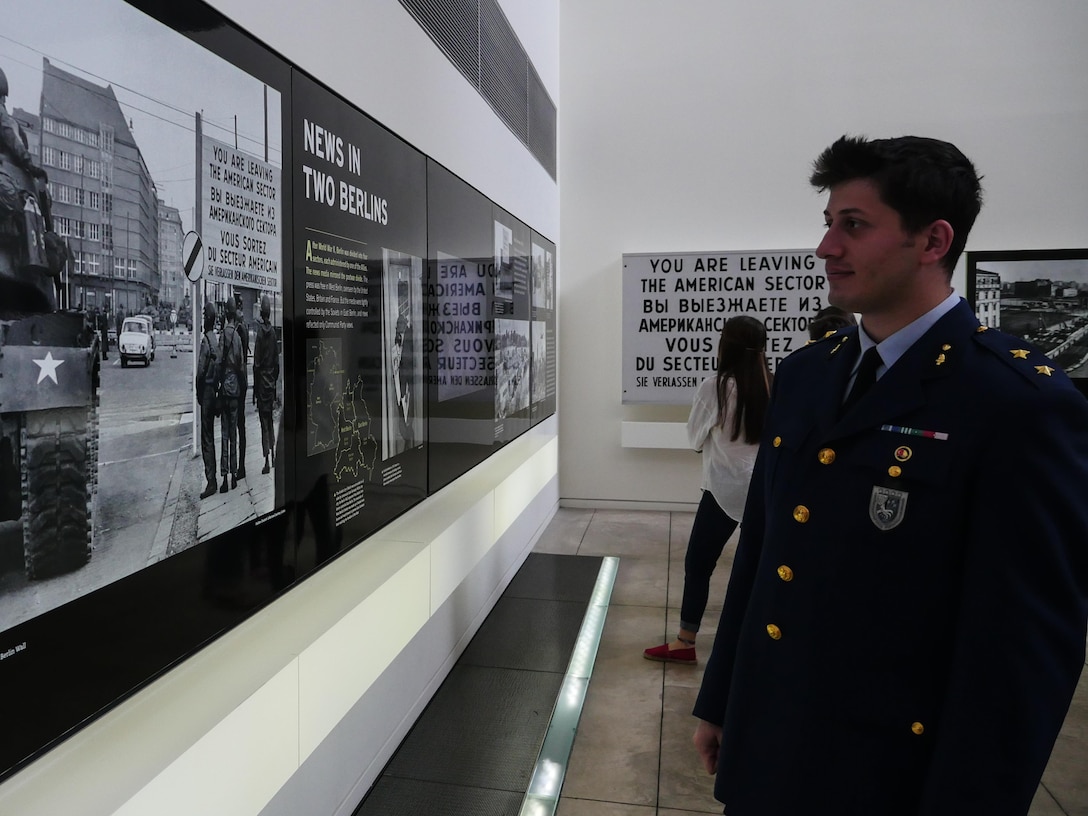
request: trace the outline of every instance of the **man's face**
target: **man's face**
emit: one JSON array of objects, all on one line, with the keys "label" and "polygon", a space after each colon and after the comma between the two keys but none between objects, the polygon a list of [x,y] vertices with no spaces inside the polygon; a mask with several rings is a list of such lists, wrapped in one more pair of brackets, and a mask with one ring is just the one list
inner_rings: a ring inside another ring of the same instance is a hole
[{"label": "man's face", "polygon": [[874,184],[863,178],[833,186],[824,214],[827,230],[816,251],[817,256],[824,260],[831,304],[847,310],[863,314],[867,328],[871,322],[901,322],[899,316],[913,315],[921,282],[918,275],[923,239],[904,232],[899,214],[882,202]]}]

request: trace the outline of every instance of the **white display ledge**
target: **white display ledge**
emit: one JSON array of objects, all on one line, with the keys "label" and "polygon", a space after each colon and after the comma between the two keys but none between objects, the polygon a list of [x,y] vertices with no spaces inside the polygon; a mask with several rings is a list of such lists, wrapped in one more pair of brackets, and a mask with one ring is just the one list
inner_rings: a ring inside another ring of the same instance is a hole
[{"label": "white display ledge", "polygon": [[644,422],[622,421],[621,426],[621,447],[628,448],[678,449],[691,450],[687,439],[686,422]]}]

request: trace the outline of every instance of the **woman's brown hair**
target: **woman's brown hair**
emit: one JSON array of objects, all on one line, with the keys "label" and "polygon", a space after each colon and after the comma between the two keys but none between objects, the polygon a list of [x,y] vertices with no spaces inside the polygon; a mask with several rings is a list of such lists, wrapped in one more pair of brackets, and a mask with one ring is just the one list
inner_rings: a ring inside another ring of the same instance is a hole
[{"label": "woman's brown hair", "polygon": [[720,337],[717,360],[718,425],[724,426],[727,404],[726,399],[728,380],[732,379],[736,385],[736,410],[730,431],[730,440],[742,438],[745,443],[752,444],[758,442],[762,433],[769,400],[771,378],[765,354],[766,342],[766,330],[761,322],[749,316],[735,316],[726,321]]}]

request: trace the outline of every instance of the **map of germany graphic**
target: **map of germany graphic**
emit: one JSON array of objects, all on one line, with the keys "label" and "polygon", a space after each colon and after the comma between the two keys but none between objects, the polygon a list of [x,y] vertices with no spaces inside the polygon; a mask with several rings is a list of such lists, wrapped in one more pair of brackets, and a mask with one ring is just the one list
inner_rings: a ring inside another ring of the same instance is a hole
[{"label": "map of germany graphic", "polygon": [[371,477],[377,457],[378,445],[371,431],[371,418],[363,395],[364,384],[362,375],[345,383],[345,374],[342,362],[342,343],[338,340],[310,340],[307,349],[307,452],[310,456],[334,450],[333,478],[339,482],[350,476],[357,479],[364,475]]}]

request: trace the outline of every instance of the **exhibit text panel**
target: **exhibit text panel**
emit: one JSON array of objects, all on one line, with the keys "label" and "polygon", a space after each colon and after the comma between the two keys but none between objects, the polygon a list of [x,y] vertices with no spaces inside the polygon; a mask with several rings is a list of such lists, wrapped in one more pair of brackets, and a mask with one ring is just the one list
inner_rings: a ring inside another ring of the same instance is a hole
[{"label": "exhibit text panel", "polygon": [[623,254],[622,389],[623,403],[690,404],[697,384],[715,372],[717,347],[724,322],[735,315],[748,315],[764,322],[768,338],[766,351],[772,372],[780,359],[808,341],[808,320],[828,304],[825,277],[814,250],[770,250]]}]

